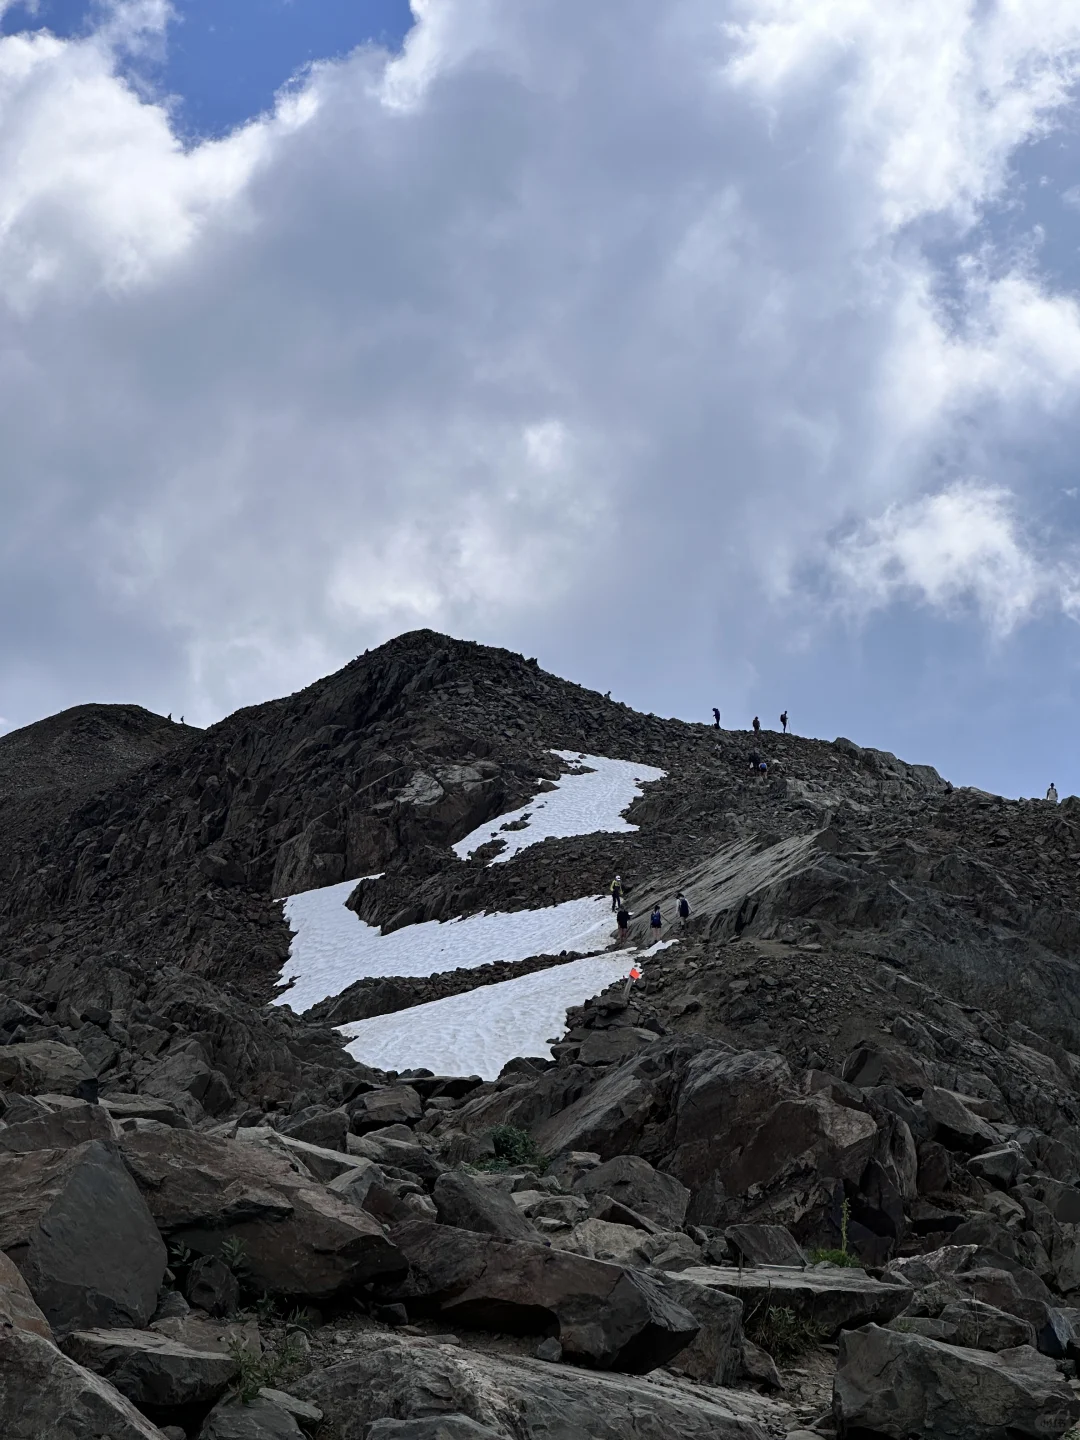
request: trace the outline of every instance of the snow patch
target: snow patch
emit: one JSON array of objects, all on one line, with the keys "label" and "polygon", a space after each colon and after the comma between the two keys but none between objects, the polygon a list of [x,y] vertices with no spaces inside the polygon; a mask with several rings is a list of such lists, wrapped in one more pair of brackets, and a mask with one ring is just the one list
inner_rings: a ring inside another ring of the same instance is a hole
[{"label": "snow patch", "polygon": [[[452,847],[461,860],[491,839],[502,839],[506,846],[491,863],[505,863],[522,850],[549,838],[563,838],[601,832],[631,832],[639,828],[625,821],[622,814],[642,792],[642,785],[664,778],[666,772],[656,767],[569,751],[551,751],[566,762],[588,766],[587,773],[562,776],[552,791],[542,792],[519,809],[480,826]],[[526,820],[524,828],[513,830],[506,827]]]},{"label": "snow patch", "polygon": [[615,956],[590,957],[394,1013],[340,1026],[341,1033],[350,1038],[347,1050],[357,1060],[383,1070],[427,1068],[438,1074],[464,1075],[477,1074],[488,1080],[496,1077],[508,1060],[520,1056],[551,1057],[549,1039],[564,1034],[566,1008],[580,1004],[627,974],[635,953],[624,951]]},{"label": "snow patch", "polygon": [[[358,881],[354,880],[290,896],[285,903],[285,917],[295,934],[280,984],[295,980],[294,986],[273,1001],[301,1012],[363,978],[386,976],[422,977],[459,968],[474,968],[497,961],[516,961],[542,954],[559,954],[562,950],[599,951],[608,948],[614,926],[609,901],[603,897],[586,897],[535,910],[475,915],[444,922],[431,921],[410,925],[385,936],[344,906]],[[390,1068],[405,1068],[403,1061]]]}]

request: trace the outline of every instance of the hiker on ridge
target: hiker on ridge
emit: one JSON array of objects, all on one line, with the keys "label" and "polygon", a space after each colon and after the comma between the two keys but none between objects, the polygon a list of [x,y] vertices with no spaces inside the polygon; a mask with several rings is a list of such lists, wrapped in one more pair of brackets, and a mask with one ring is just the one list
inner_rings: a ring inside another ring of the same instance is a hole
[{"label": "hiker on ridge", "polygon": [[651,942],[654,943],[659,940],[663,921],[659,903],[658,901],[650,915],[650,920]]},{"label": "hiker on ridge", "polygon": [[753,732],[756,736],[760,734],[761,726],[759,717],[755,716],[752,723]]},{"label": "hiker on ridge", "polygon": [[622,903],[623,893],[623,889],[621,877],[617,875],[612,882],[610,887],[610,891],[612,899],[612,910],[617,911]]},{"label": "hiker on ridge", "polygon": [[782,727],[782,731],[785,735],[787,733],[788,719],[788,714],[786,710],[781,713],[780,719]]},{"label": "hiker on ridge", "polygon": [[714,723],[715,728],[720,729],[720,712],[718,707],[713,707]]},{"label": "hiker on ridge", "polygon": [[1055,785],[1052,781],[1046,793],[1046,800],[1054,804],[1058,804],[1058,793]]}]

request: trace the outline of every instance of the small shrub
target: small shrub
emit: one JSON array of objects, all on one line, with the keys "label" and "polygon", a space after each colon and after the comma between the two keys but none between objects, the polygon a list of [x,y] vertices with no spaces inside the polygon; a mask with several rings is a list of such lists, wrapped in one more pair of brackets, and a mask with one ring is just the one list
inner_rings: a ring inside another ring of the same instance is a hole
[{"label": "small shrub", "polygon": [[222,1260],[238,1279],[242,1279],[248,1272],[249,1268],[243,1241],[234,1236],[227,1236],[221,1243],[219,1253]]},{"label": "small shrub", "polygon": [[479,1161],[468,1168],[487,1173],[498,1173],[517,1166],[532,1166],[542,1173],[549,1162],[538,1150],[534,1140],[526,1131],[511,1125],[498,1125],[491,1130],[491,1137],[495,1153],[494,1157]]},{"label": "small shrub", "polygon": [[306,1353],[291,1335],[275,1349],[258,1355],[246,1347],[240,1338],[234,1338],[230,1343],[229,1352],[237,1367],[237,1375],[232,1387],[235,1394],[244,1405],[249,1404],[256,1398],[262,1388],[275,1388],[290,1377],[303,1363]]},{"label": "small shrub", "polygon": [[844,1249],[836,1249],[820,1248],[810,1251],[810,1258],[814,1263],[827,1262],[840,1266],[851,1268],[862,1268],[861,1260]]},{"label": "small shrub", "polygon": [[744,1326],[747,1336],[779,1362],[790,1360],[825,1341],[829,1335],[825,1328],[799,1316],[789,1307],[775,1305],[765,1298],[747,1317]]}]

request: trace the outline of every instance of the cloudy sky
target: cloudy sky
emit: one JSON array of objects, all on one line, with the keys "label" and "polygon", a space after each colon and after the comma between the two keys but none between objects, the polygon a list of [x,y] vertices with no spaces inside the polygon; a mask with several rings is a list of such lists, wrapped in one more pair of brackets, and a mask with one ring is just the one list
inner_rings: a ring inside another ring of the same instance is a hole
[{"label": "cloudy sky", "polygon": [[205,723],[245,704],[295,689],[401,630],[427,625],[536,654],[547,667],[657,713],[771,724],[786,705],[799,732],[848,737],[935,764],[955,781],[1016,794],[1080,790],[1075,706],[1080,685],[1080,100],[1080,9],[1073,0],[588,0],[281,0],[0,0],[0,714],[7,729],[82,700],[129,700]]}]

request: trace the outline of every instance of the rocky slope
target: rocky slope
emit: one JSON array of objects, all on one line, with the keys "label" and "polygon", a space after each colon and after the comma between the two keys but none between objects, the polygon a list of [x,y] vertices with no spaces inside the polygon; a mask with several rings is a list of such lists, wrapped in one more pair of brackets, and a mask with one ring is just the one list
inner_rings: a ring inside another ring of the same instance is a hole
[{"label": "rocky slope", "polygon": [[[763,735],[769,778],[750,770],[750,736],[643,715],[547,674],[521,657],[423,632],[402,637],[303,691],[193,733],[126,707],[88,707],[0,739],[0,1313],[0,1414],[6,1436],[229,1438],[609,1437],[815,1435],[993,1437],[1064,1435],[1080,1418],[1080,950],[1080,803],[1015,802],[951,787],[933,771],[851,743]],[[280,896],[377,872],[353,891],[350,907],[387,931],[490,909],[517,911],[603,892],[616,871],[628,880],[635,939],[658,901],[676,944],[647,959],[642,980],[574,1008],[553,1057],[520,1057],[498,1079],[375,1071],[349,1058],[331,1024],[402,1009],[568,960],[556,954],[427,977],[362,981],[300,1016],[266,1004],[289,949]],[[492,866],[499,840],[462,862],[451,844],[527,801],[565,768],[553,748],[630,760],[666,771],[628,810],[637,831],[550,839]],[[689,924],[674,922],[675,890],[691,898]]]}]

